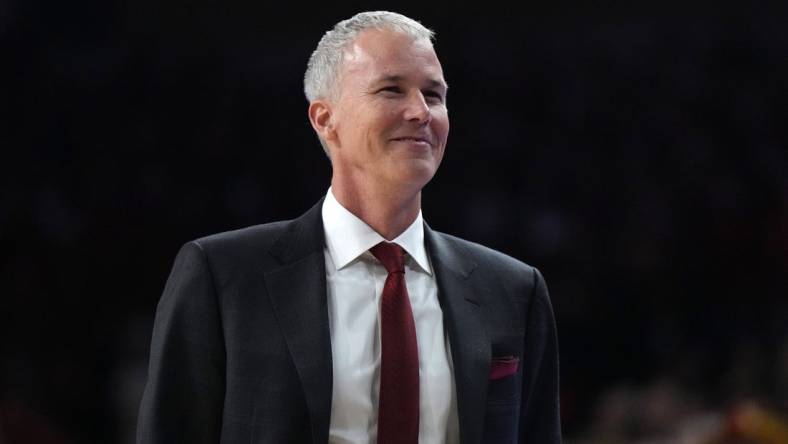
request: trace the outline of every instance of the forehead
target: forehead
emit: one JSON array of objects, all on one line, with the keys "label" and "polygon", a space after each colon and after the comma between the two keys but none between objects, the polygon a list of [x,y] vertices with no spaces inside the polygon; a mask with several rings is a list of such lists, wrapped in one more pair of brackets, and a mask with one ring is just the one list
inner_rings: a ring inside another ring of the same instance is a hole
[{"label": "forehead", "polygon": [[344,51],[342,67],[343,76],[353,80],[374,80],[381,77],[413,78],[417,77],[445,84],[441,66],[437,56],[430,41],[425,39],[418,39],[406,34],[388,30],[368,29],[361,32],[358,36]]}]

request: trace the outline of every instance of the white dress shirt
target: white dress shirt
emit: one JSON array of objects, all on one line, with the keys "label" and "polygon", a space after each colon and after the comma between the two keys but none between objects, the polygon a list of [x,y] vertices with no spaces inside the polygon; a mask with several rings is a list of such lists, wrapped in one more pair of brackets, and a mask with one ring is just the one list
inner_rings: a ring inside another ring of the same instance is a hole
[{"label": "white dress shirt", "polygon": [[[330,444],[375,444],[377,440],[377,423],[381,353],[380,336],[380,302],[387,271],[368,250],[385,239],[339,203],[329,187],[322,209],[326,243],[325,256],[328,304],[333,366],[333,385],[329,440]],[[458,443],[458,434],[455,389],[447,336],[444,330],[442,312],[437,295],[437,285],[424,244],[424,232],[422,216],[420,211],[418,217],[394,242],[406,250],[405,279],[414,318],[418,345],[420,398],[419,421],[419,444]]]}]

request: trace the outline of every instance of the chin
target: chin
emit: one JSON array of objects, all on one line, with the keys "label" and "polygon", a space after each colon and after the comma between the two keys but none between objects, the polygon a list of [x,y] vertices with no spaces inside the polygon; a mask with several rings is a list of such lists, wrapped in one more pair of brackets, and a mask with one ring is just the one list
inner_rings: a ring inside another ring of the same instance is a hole
[{"label": "chin", "polygon": [[426,185],[435,175],[437,168],[431,163],[428,165],[422,163],[421,165],[414,165],[410,168],[404,169],[397,174],[397,182],[402,184],[419,188],[419,189]]}]

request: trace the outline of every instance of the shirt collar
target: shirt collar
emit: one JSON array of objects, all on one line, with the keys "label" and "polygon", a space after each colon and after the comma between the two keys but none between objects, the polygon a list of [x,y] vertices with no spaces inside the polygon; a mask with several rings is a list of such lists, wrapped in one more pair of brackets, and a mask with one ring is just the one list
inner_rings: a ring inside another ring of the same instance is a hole
[{"label": "shirt collar", "polygon": [[[330,187],[322,205],[322,216],[327,248],[337,270],[342,269],[377,244],[386,240],[376,232],[362,220],[349,211],[338,202],[334,196]],[[424,226],[421,210],[415,220],[405,231],[392,241],[402,247],[418,266],[421,270],[430,275],[432,274],[424,243]]]}]

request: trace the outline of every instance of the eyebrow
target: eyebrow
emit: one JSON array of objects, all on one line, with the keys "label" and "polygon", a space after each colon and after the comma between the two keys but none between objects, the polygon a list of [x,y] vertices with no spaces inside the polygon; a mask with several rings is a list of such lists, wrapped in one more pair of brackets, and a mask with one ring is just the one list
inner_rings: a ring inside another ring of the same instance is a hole
[{"label": "eyebrow", "polygon": [[[398,82],[403,80],[404,76],[392,74],[394,75],[385,75],[381,77],[374,82],[375,84],[389,82]],[[445,81],[441,81],[433,79],[429,79],[427,82],[429,86],[434,88],[437,87],[442,88],[447,91],[449,87]]]}]

